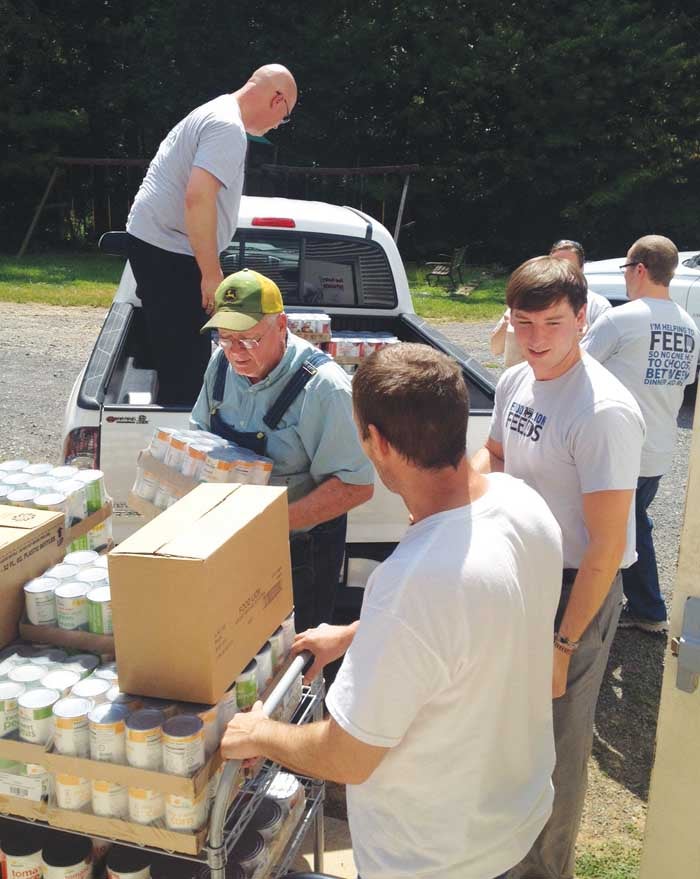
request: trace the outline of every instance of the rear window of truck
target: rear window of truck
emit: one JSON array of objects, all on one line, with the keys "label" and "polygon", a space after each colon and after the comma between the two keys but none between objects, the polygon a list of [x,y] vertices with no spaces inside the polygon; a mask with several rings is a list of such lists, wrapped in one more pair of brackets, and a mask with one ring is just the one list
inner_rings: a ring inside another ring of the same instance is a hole
[{"label": "rear window of truck", "polygon": [[385,251],[377,242],[332,236],[278,232],[253,232],[239,231],[221,257],[222,270],[226,276],[244,268],[253,269],[275,281],[282,293],[285,305],[295,306],[334,307],[370,309],[394,309],[397,304],[397,294],[392,272]]}]

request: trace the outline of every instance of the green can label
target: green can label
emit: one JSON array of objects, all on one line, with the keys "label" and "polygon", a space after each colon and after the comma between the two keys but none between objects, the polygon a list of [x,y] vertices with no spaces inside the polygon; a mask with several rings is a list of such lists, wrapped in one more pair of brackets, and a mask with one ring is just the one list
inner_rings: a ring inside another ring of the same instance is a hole
[{"label": "green can label", "polygon": [[90,632],[97,634],[113,634],[111,612],[111,605],[107,602],[102,602],[88,601],[88,627]]},{"label": "green can label", "polygon": [[255,703],[258,695],[257,688],[257,680],[250,680],[238,681],[236,684],[236,699],[238,708],[241,709],[252,707]]}]

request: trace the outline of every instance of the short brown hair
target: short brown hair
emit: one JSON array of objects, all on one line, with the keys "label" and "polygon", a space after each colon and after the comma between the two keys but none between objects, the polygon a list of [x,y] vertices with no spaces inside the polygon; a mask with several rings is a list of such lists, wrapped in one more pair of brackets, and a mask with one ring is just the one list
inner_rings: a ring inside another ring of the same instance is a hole
[{"label": "short brown hair", "polygon": [[553,243],[549,253],[550,256],[562,250],[572,252],[576,254],[580,268],[582,268],[585,262],[585,253],[582,245],[578,242],[568,239],[562,239]]},{"label": "short brown hair", "polygon": [[637,240],[629,250],[629,260],[641,263],[646,267],[649,277],[653,283],[665,286],[669,286],[678,264],[678,251],[674,243],[668,238],[658,235],[647,235]]},{"label": "short brown hair", "polygon": [[518,267],[509,278],[506,289],[506,300],[509,308],[535,312],[546,309],[563,299],[568,301],[576,315],[587,302],[587,282],[582,272],[569,261],[549,256],[541,256],[530,259]]},{"label": "short brown hair", "polygon": [[469,409],[468,392],[461,369],[453,359],[423,344],[401,343],[381,349],[361,363],[353,379],[353,402],[356,420],[363,440],[369,435],[369,425],[373,425],[394,448],[411,463],[422,469],[433,469],[451,466],[457,468],[466,453],[466,437]]}]

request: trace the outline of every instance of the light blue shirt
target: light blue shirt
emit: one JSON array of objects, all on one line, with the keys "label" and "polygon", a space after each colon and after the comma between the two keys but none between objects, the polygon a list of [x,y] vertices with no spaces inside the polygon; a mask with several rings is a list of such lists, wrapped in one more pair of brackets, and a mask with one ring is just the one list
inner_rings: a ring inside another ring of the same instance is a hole
[{"label": "light blue shirt", "polygon": [[[302,498],[327,479],[334,476],[346,483],[357,485],[373,484],[375,471],[362,450],[352,415],[351,384],[349,376],[333,361],[321,365],[283,416],[276,430],[271,430],[262,419],[288,382],[314,348],[311,344],[288,332],[286,350],[280,362],[266,378],[254,384],[228,366],[223,401],[218,411],[220,417],[238,431],[263,431],[267,437],[267,456],[274,461],[271,484],[287,486],[290,503]],[[219,359],[225,355],[220,349],[212,356],[205,373],[203,385],[191,415],[190,422],[193,428],[209,430],[214,387]]]}]

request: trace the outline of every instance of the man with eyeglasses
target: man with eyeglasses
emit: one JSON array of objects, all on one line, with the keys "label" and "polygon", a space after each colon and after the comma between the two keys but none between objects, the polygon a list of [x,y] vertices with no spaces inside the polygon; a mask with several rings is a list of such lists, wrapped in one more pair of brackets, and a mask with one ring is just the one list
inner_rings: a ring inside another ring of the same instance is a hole
[{"label": "man with eyeglasses", "polygon": [[675,446],[677,416],[683,401],[684,388],[696,379],[698,359],[698,334],[694,321],[683,308],[670,299],[669,286],[678,263],[678,251],[673,242],[660,235],[647,235],[635,242],[629,250],[624,264],[619,267],[624,273],[629,302],[608,312],[596,323],[582,343],[585,350],[604,365],[632,393],[640,407],[647,427],[635,500],[637,562],[622,572],[623,587],[627,603],[621,614],[619,626],[653,633],[664,632],[668,629],[666,608],[660,589],[652,532],[653,523],[647,512],[656,495],[661,478],[671,465]]},{"label": "man with eyeglasses", "polygon": [[[214,309],[214,294],[223,277],[218,255],[227,247],[235,233],[244,181],[247,133],[258,137],[288,121],[297,99],[297,86],[290,71],[275,63],[257,69],[243,86],[231,94],[224,94],[195,109],[171,130],[160,145],[137,194],[127,221],[128,255],[142,305],[148,345],[158,377],[160,404],[190,404],[196,398],[210,354],[209,337],[199,335],[200,324]],[[168,332],[163,334],[162,313],[168,313]]]},{"label": "man with eyeglasses", "polygon": [[348,511],[370,499],[373,493],[373,469],[362,450],[353,421],[350,378],[329,356],[288,331],[281,293],[273,281],[248,268],[226,278],[215,292],[215,312],[201,332],[218,329],[220,350],[212,356],[190,421],[193,428],[209,430],[273,460],[272,483],[288,487],[290,533],[296,628],[300,631],[331,621],[344,550]]},{"label": "man with eyeglasses", "polygon": [[[585,263],[585,253],[583,247],[579,242],[568,239],[560,239],[552,244],[548,255],[558,258],[566,259],[582,271]],[[600,315],[612,307],[607,299],[589,288],[587,293],[586,316],[584,328],[584,335],[595,322]]]}]

